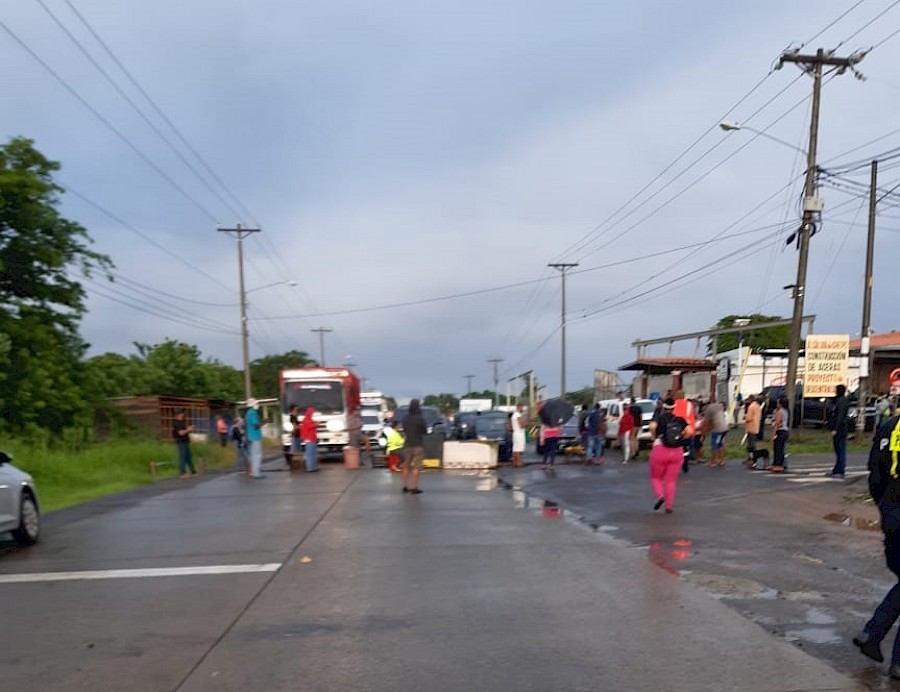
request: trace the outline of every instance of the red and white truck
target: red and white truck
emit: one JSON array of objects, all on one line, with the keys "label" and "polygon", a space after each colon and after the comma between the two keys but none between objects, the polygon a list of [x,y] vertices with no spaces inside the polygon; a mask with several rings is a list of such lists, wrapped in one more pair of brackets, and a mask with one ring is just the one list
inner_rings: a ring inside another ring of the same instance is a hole
[{"label": "red and white truck", "polygon": [[301,419],[308,407],[314,408],[313,417],[317,424],[319,454],[340,453],[349,441],[348,418],[349,412],[360,407],[360,380],[347,368],[310,367],[283,370],[280,374],[280,397],[282,412],[283,445],[288,449],[291,441],[290,408],[296,403]]}]

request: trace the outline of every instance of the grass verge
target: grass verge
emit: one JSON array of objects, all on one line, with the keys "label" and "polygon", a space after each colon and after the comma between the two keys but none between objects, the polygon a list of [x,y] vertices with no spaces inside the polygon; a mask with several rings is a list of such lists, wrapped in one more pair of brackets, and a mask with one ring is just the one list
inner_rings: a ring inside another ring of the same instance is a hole
[{"label": "grass verge", "polygon": [[[177,475],[177,451],[174,444],[155,441],[139,441],[127,440],[98,443],[79,451],[67,451],[63,449],[43,449],[12,440],[3,440],[3,449],[13,455],[13,464],[34,476],[43,512],[60,509],[85,502],[106,495],[131,489]],[[201,457],[205,459],[208,472],[233,466],[236,453],[231,445],[224,447],[206,443],[191,443],[195,466]],[[159,466],[155,479],[150,472],[150,461],[170,463]]]},{"label": "grass verge", "polygon": [[[824,429],[796,428],[791,431],[788,446],[788,452],[794,455],[821,453],[833,453],[832,439],[829,431]],[[726,439],[727,458],[746,458],[746,446],[740,444],[744,431],[740,428],[735,428],[728,432]],[[856,434],[854,438],[848,439],[847,452],[869,451],[872,442],[871,431],[860,434]],[[757,447],[767,449],[772,453],[773,445],[769,437],[770,431],[767,427],[766,440],[757,443]],[[708,454],[708,441],[704,446],[704,453]]]}]

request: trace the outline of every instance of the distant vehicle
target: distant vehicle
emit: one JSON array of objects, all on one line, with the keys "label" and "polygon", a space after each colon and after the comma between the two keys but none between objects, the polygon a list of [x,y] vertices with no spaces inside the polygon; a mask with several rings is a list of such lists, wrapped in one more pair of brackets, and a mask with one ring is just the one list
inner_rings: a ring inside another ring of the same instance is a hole
[{"label": "distant vehicle", "polygon": [[482,415],[478,411],[461,411],[455,416],[453,435],[457,440],[473,439],[475,436],[474,425],[475,419]]},{"label": "distant vehicle", "polygon": [[289,450],[292,432],[289,418],[291,405],[298,405],[301,417],[309,406],[313,407],[318,433],[318,443],[320,454],[338,454],[349,442],[348,415],[351,410],[360,406],[359,379],[348,368],[324,368],[312,367],[283,370],[280,374],[280,395],[282,410],[282,444]]},{"label": "distant vehicle", "polygon": [[[422,414],[426,424],[426,433],[439,432],[448,437],[452,434],[451,427],[448,422],[437,408],[433,406],[421,406]],[[397,421],[400,429],[403,430],[403,423],[409,412],[409,407],[405,405],[397,408],[392,419]]]},{"label": "distant vehicle", "polygon": [[39,503],[35,486],[31,476],[12,465],[12,456],[0,450],[0,533],[9,532],[17,544],[25,547],[38,542],[41,525]]},{"label": "distant vehicle", "polygon": [[[833,401],[832,397],[812,398],[803,398],[803,384],[797,384],[794,407],[794,415],[791,422],[792,427],[807,424],[821,428],[827,425],[831,405]],[[777,406],[777,399],[786,396],[786,386],[766,386],[759,395],[759,403],[763,408],[764,416],[772,416]],[[848,415],[850,419],[851,429],[856,427],[859,414],[859,400],[858,390],[848,394],[849,408]],[[875,418],[875,409],[873,404],[865,407],[865,430],[872,430]]]},{"label": "distant vehicle", "polygon": [[512,433],[507,428],[507,414],[498,415],[487,415],[483,414],[475,417],[472,424],[474,431],[474,438],[480,440],[494,440],[498,442],[498,461],[503,462],[510,461],[512,448]]},{"label": "distant vehicle", "polygon": [[[619,422],[625,406],[630,406],[630,400],[620,401],[616,399],[599,401],[602,410],[606,411],[607,432],[606,436],[608,443],[618,441],[619,431]],[[635,425],[639,427],[638,442],[651,443],[649,428],[656,406],[656,402],[650,399],[636,399],[636,405],[640,407],[642,412],[642,421],[635,421]]]},{"label": "distant vehicle", "polygon": [[490,399],[468,399],[464,398],[459,400],[459,412],[489,411],[493,408],[493,401]]},{"label": "distant vehicle", "polygon": [[386,399],[382,392],[374,391],[362,392],[360,395],[360,413],[362,420],[362,432],[371,442],[376,442],[383,429],[387,410]]}]

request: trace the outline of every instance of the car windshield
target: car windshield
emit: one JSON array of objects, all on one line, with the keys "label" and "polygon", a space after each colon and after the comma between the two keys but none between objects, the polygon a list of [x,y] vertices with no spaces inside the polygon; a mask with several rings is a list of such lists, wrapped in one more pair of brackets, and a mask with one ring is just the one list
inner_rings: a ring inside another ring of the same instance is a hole
[{"label": "car windshield", "polygon": [[[421,406],[421,412],[424,420],[427,427],[431,428],[438,423],[442,423],[443,419],[437,408],[428,406]],[[409,406],[400,406],[396,411],[394,417],[401,425],[409,413]]]},{"label": "car windshield", "polygon": [[477,434],[487,434],[502,433],[506,431],[506,418],[498,416],[478,416],[475,420],[475,429]]},{"label": "car windshield", "polygon": [[337,381],[289,381],[284,383],[282,403],[284,413],[288,413],[292,405],[297,405],[302,415],[308,407],[312,407],[317,413],[326,414],[333,414],[342,412],[344,408],[344,395],[342,383]]},{"label": "car windshield", "polygon": [[653,414],[655,411],[655,403],[651,401],[643,401],[635,403],[640,407],[642,414]]},{"label": "car windshield", "polygon": [[380,424],[380,420],[378,414],[363,412],[361,417],[364,425],[375,425]]}]

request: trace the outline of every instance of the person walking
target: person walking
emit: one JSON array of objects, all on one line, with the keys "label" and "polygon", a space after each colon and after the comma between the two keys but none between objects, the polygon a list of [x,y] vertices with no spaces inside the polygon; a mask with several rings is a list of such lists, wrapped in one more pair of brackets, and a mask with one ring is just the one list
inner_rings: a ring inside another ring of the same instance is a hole
[{"label": "person walking", "polygon": [[709,466],[712,467],[718,466],[723,468],[725,464],[725,440],[729,427],[727,417],[723,403],[719,402],[710,402],[707,409],[710,413],[710,453]]},{"label": "person walking", "polygon": [[604,416],[599,403],[595,403],[585,421],[587,441],[586,448],[587,464],[591,465],[598,462],[603,463],[605,436],[601,436],[601,423]]},{"label": "person walking", "polygon": [[643,423],[643,409],[637,404],[636,400],[633,396],[630,400],[630,404],[629,408],[634,424],[631,432],[630,447],[633,459],[639,458],[640,445],[639,436]]},{"label": "person walking", "polygon": [[186,409],[179,409],[176,413],[172,428],[172,434],[178,450],[178,461],[179,475],[181,479],[186,479],[197,475],[192,459],[190,447],[190,433],[194,431],[194,426],[186,421]]},{"label": "person walking", "polygon": [[546,469],[555,467],[555,459],[558,452],[559,440],[561,433],[561,426],[551,426],[542,424],[539,435],[543,453],[542,469]]},{"label": "person walking", "polygon": [[222,415],[216,416],[216,430],[219,438],[220,446],[224,447],[227,446],[228,438],[228,426]]},{"label": "person walking", "polygon": [[427,426],[421,411],[419,399],[412,399],[409,406],[408,413],[404,421],[405,445],[405,458],[402,470],[402,493],[420,494],[424,492],[418,487],[418,483],[424,457],[424,437],[427,432]]},{"label": "person walking", "polygon": [[693,430],[687,421],[675,414],[675,399],[669,398],[664,401],[661,413],[650,423],[650,430],[653,441],[649,460],[651,484],[656,499],[653,510],[657,510],[665,505],[665,512],[670,515],[673,511],[678,475],[684,461],[682,443],[684,439],[693,435]]},{"label": "person walking", "polygon": [[[878,507],[881,519],[881,527],[884,537],[884,549],[887,568],[897,577],[898,581],[887,593],[859,634],[852,641],[864,655],[878,662],[884,661],[880,646],[900,615],[900,473],[896,470],[900,453],[900,417],[894,416],[881,423],[877,431],[869,455],[868,465],[869,473],[868,483],[870,495]],[[889,675],[893,680],[900,680],[900,633],[894,638]]]},{"label": "person walking", "polygon": [[762,414],[761,406],[757,401],[755,395],[751,394],[748,398],[748,402],[744,422],[744,428],[746,441],[747,457],[745,464],[750,468],[755,462],[754,455],[756,451],[759,431],[760,433]]},{"label": "person walking", "polygon": [[512,435],[512,465],[515,467],[523,467],[522,457],[526,446],[526,436],[522,404],[517,404],[516,408],[511,417]]},{"label": "person walking", "polygon": [[249,447],[250,467],[247,474],[252,478],[257,479],[265,478],[266,474],[261,471],[261,466],[263,453],[262,446],[262,429],[263,421],[260,416],[259,411],[259,403],[255,398],[251,398],[246,401],[248,408],[245,417],[246,431],[245,429],[246,439]]},{"label": "person walking", "polygon": [[829,410],[828,421],[828,428],[831,434],[835,458],[835,463],[831,472],[825,475],[832,478],[845,478],[847,437],[850,423],[849,414],[849,401],[846,395],[846,386],[842,384],[836,386],[835,396]]},{"label": "person walking", "polygon": [[247,447],[243,425],[243,420],[240,416],[236,416],[233,421],[230,433],[231,439],[235,447],[236,458],[235,459],[235,470],[244,473],[248,473],[250,460]]},{"label": "person walking", "polygon": [[780,397],[777,402],[777,406],[773,416],[772,432],[773,448],[773,463],[769,468],[770,471],[776,473],[784,472],[786,469],[786,462],[787,446],[790,428],[790,415],[788,409],[788,400],[784,397]]},{"label": "person walking", "polygon": [[623,456],[622,464],[626,464],[632,459],[631,446],[632,433],[635,428],[635,423],[629,406],[623,406],[619,424],[619,441]]},{"label": "person walking", "polygon": [[317,458],[317,444],[318,440],[317,431],[317,425],[313,417],[314,413],[314,407],[308,407],[300,424],[300,433],[305,453],[305,468],[306,472],[314,472],[318,471]]},{"label": "person walking", "polygon": [[[682,390],[678,390],[673,394],[674,402],[674,415],[686,422],[692,431],[696,428],[696,408],[691,400],[686,398]],[[694,460],[693,447],[693,433],[689,436],[685,436],[682,443],[683,455],[683,462],[682,471],[687,474],[689,470],[689,462]]]}]

